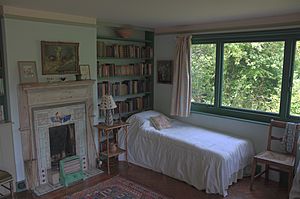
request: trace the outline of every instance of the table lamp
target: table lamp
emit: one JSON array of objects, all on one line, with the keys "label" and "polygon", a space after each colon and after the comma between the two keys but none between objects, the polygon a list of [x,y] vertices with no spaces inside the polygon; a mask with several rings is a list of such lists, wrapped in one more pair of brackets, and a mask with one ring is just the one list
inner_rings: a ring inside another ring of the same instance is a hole
[{"label": "table lamp", "polygon": [[110,95],[105,95],[103,96],[102,96],[100,105],[100,109],[105,111],[105,123],[109,126],[113,125],[113,121],[112,110],[113,109],[117,107],[114,101],[112,96]]}]

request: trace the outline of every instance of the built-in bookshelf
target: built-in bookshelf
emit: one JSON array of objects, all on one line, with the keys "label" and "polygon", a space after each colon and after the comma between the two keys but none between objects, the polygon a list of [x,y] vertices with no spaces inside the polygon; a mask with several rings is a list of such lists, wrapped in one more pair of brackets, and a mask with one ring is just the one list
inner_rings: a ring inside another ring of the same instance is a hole
[{"label": "built-in bookshelf", "polygon": [[[7,120],[8,115],[7,112],[7,98],[5,88],[5,72],[3,58],[3,48],[4,47],[0,46],[0,122],[6,120]],[[2,44],[1,40],[0,43],[1,44]]]},{"label": "built-in bookshelf", "polygon": [[[97,83],[99,104],[103,95],[108,94],[112,95],[116,103],[117,107],[114,111],[115,117],[119,117],[126,118],[130,115],[139,111],[148,110],[153,108],[153,78],[154,56],[154,34],[152,31],[135,28],[132,28],[132,35],[128,38],[123,38],[118,36],[115,30],[119,27],[112,25],[103,25],[99,24],[97,29],[98,33],[97,40]],[[103,115],[100,110],[99,114],[100,120]]]}]

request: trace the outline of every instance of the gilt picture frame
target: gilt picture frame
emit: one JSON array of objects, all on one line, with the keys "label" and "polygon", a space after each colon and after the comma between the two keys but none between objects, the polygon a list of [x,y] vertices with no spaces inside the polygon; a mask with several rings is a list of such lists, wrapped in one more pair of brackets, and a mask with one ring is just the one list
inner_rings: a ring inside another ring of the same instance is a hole
[{"label": "gilt picture frame", "polygon": [[38,82],[37,72],[36,63],[35,61],[18,61],[18,67],[19,71],[20,83],[34,83]]},{"label": "gilt picture frame", "polygon": [[157,83],[168,84],[172,84],[173,72],[173,61],[171,60],[158,60],[157,63]]},{"label": "gilt picture frame", "polygon": [[45,41],[41,41],[41,47],[42,69],[42,74],[45,75],[51,75],[72,74],[78,74],[79,72],[79,43],[69,42],[59,42]]}]

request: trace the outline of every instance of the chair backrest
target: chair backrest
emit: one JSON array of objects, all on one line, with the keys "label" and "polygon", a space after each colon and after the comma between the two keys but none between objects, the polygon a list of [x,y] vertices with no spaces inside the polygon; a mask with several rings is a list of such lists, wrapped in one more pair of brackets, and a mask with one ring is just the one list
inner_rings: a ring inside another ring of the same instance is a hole
[{"label": "chair backrest", "polygon": [[[272,151],[272,141],[277,141],[282,142],[285,130],[287,123],[287,122],[276,120],[274,120],[272,119],[269,126],[269,132],[268,141],[267,150]],[[300,124],[298,123],[296,126],[296,130],[294,140],[292,151],[291,153],[286,152],[286,153],[291,155],[296,156],[297,146],[297,142],[300,128]],[[275,136],[273,134],[273,127],[279,128],[283,129],[283,132],[281,137]]]}]

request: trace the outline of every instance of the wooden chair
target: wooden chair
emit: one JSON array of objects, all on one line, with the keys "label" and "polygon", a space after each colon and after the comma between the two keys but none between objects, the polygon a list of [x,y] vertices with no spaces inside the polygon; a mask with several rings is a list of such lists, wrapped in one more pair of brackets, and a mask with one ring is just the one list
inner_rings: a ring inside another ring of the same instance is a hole
[{"label": "wooden chair", "polygon": [[[11,198],[14,198],[13,193],[13,179],[12,175],[5,171],[1,170],[0,171],[0,186],[1,186],[6,189],[10,191],[10,194]],[[5,195],[1,193],[0,194],[0,198],[6,198],[7,195]],[[8,183],[9,187],[7,185]]]},{"label": "wooden chair", "polygon": [[[288,174],[288,191],[290,191],[292,184],[294,172],[295,163],[297,147],[298,131],[300,128],[300,124],[297,124],[296,129],[293,148],[291,153],[285,152],[280,152],[272,150],[272,141],[274,141],[281,142],[283,139],[283,135],[282,137],[278,137],[273,135],[273,127],[275,127],[283,129],[283,132],[286,127],[286,122],[274,120],[271,120],[269,127],[269,134],[268,139],[267,150],[255,156],[254,156],[253,160],[251,178],[250,186],[250,190],[254,189],[253,188],[253,183],[255,178],[259,177],[263,174],[265,173],[265,180],[268,181],[269,177],[269,170],[282,171],[287,172]],[[257,163],[260,163],[265,164],[265,170],[255,176],[256,169]]]}]

